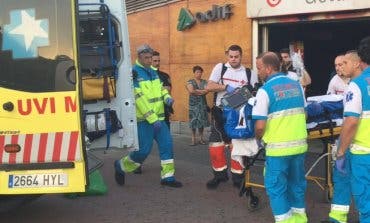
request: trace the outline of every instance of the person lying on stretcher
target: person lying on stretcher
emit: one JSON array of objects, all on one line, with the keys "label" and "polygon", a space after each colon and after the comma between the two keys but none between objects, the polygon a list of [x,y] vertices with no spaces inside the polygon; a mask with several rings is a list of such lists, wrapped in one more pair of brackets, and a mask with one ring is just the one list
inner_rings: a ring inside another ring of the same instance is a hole
[{"label": "person lying on stretcher", "polygon": [[320,95],[322,96],[307,97],[307,129],[311,130],[318,127],[323,128],[341,126],[343,122],[343,95]]}]

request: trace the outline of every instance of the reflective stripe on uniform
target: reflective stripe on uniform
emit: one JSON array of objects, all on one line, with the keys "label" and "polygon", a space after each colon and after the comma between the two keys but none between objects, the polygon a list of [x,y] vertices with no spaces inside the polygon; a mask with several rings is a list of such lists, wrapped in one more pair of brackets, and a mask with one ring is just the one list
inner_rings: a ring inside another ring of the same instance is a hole
[{"label": "reflective stripe on uniform", "polygon": [[274,217],[276,222],[284,222],[290,219],[291,217],[292,219],[292,212],[290,209],[287,213],[279,215],[275,215]]},{"label": "reflective stripe on uniform", "polygon": [[211,147],[215,147],[224,146],[226,145],[222,142],[212,142],[208,145]]},{"label": "reflective stripe on uniform", "polygon": [[[147,121],[147,118],[146,120],[144,116],[143,118],[137,118],[137,122],[146,121]],[[165,116],[164,112],[163,114],[158,114],[157,117],[160,118],[164,118]],[[151,115],[154,114],[153,112]]]},{"label": "reflective stripe on uniform", "polygon": [[298,208],[292,207],[291,209],[293,213],[304,214],[306,213],[305,208]]},{"label": "reflective stripe on uniform", "polygon": [[286,142],[268,143],[266,146],[266,149],[281,149],[285,148],[298,147],[307,145],[307,143],[306,139],[301,139],[303,140],[298,140],[294,141]]},{"label": "reflective stripe on uniform", "polygon": [[149,111],[143,115],[145,119],[146,118],[150,116],[150,115],[154,114],[154,111],[151,110]]},{"label": "reflective stripe on uniform", "polygon": [[161,160],[161,165],[165,164],[174,163],[174,159],[170,159],[166,160]]},{"label": "reflective stripe on uniform", "polygon": [[349,212],[350,205],[349,207],[349,205],[345,205],[331,204],[331,210],[336,210],[345,212]]},{"label": "reflective stripe on uniform", "polygon": [[217,168],[213,167],[213,170],[218,172],[221,171],[222,171],[228,168],[227,167],[225,164],[225,166]]},{"label": "reflective stripe on uniform", "polygon": [[352,144],[350,147],[350,151],[354,154],[369,154],[370,152],[370,148],[361,146],[356,144]]},{"label": "reflective stripe on uniform", "polygon": [[153,103],[161,101],[163,101],[162,97],[155,97],[157,98],[152,98],[148,99],[149,104],[150,103]]},{"label": "reflective stripe on uniform", "polygon": [[360,117],[360,118],[365,119],[369,119],[370,117],[370,111],[363,111]]},{"label": "reflective stripe on uniform", "polygon": [[308,148],[307,144],[302,146],[296,147],[287,148],[275,149],[266,149],[266,156],[276,157],[287,156],[302,154],[306,152],[307,152],[307,148]]},{"label": "reflective stripe on uniform", "polygon": [[238,174],[242,174],[243,172],[243,170],[241,169],[236,169],[232,168],[229,170],[233,173]]},{"label": "reflective stripe on uniform", "polygon": [[144,94],[141,92],[135,94],[135,99],[137,99],[143,96]]},{"label": "reflective stripe on uniform", "polygon": [[268,120],[276,118],[279,118],[291,115],[304,114],[304,109],[302,108],[296,108],[292,109],[289,109],[276,112],[272,113],[268,115]]}]

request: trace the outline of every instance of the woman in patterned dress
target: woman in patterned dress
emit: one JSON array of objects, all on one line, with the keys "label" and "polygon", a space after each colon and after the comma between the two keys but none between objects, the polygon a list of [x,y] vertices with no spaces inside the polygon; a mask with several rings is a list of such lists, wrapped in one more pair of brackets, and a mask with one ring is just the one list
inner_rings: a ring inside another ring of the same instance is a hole
[{"label": "woman in patterned dress", "polygon": [[209,126],[209,121],[208,119],[206,95],[209,91],[205,90],[207,83],[207,81],[201,78],[203,73],[203,68],[199,66],[193,66],[194,79],[187,81],[186,87],[189,93],[189,125],[192,130],[192,141],[190,146],[193,146],[197,144],[196,137],[196,129],[198,129],[199,139],[199,143],[203,145],[207,143],[204,140],[203,131],[204,133],[204,128]]}]

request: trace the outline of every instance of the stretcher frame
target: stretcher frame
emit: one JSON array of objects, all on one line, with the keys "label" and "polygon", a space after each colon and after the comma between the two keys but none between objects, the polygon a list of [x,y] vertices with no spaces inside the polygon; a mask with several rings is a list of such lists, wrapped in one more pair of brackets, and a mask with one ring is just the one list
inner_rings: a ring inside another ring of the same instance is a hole
[{"label": "stretcher frame", "polygon": [[308,139],[321,139],[322,142],[324,146],[323,150],[323,154],[328,153],[328,154],[325,159],[325,167],[326,171],[325,174],[325,178],[317,176],[312,176],[310,175],[306,177],[307,179],[312,181],[318,185],[320,189],[326,191],[326,197],[328,201],[332,201],[331,200],[333,196],[333,186],[332,175],[333,169],[332,148],[332,144],[336,143],[335,142],[335,140],[339,135],[341,130],[341,126],[337,126],[339,127],[328,128],[317,130],[313,130],[308,132]]},{"label": "stretcher frame", "polygon": [[[333,171],[332,146],[335,142],[335,140],[339,135],[341,130],[341,126],[338,127],[336,127],[321,129],[308,130],[308,140],[313,139],[321,139],[324,145],[322,154],[328,154],[325,159],[325,177],[315,176],[308,175],[305,179],[310,180],[317,184],[321,190],[326,191],[326,199],[330,202],[333,196],[333,192],[332,171]],[[259,201],[258,197],[254,195],[252,189],[253,187],[260,188],[265,188],[264,184],[260,184],[251,182],[251,177],[250,168],[254,163],[256,161],[264,161],[264,158],[260,158],[262,153],[264,157],[265,149],[260,149],[256,155],[252,157],[247,157],[244,159],[245,169],[244,180],[241,186],[239,194],[240,197],[245,194],[249,201],[248,206],[249,211],[253,211],[259,208]]]}]

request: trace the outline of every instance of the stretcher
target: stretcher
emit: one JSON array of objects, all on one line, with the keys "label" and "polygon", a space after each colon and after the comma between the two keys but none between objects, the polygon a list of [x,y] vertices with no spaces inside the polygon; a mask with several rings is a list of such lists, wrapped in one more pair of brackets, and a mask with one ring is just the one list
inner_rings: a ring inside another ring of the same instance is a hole
[{"label": "stretcher", "polygon": [[338,127],[319,129],[308,131],[308,139],[320,139],[323,144],[323,155],[325,155],[325,177],[313,176],[310,175],[306,176],[307,179],[312,181],[318,185],[320,189],[325,191],[327,200],[331,201],[333,194],[333,185],[332,178],[333,162],[332,153],[333,145],[335,145],[335,140],[339,135],[341,130],[341,126]]},{"label": "stretcher", "polygon": [[[312,170],[316,164],[321,158],[325,157],[325,177],[307,175],[306,179],[314,182],[320,189],[325,191],[327,201],[331,201],[333,194],[332,169],[333,165],[332,152],[332,147],[336,139],[339,135],[341,130],[341,126],[336,127],[330,127],[321,129],[319,128],[308,130],[308,140],[319,139],[323,142],[323,151],[322,153],[315,163],[311,166],[310,170]],[[248,198],[248,210],[252,211],[256,210],[260,208],[258,196],[254,194],[252,189],[253,187],[260,188],[265,188],[263,184],[251,182],[251,174],[250,169],[256,161],[265,161],[265,149],[260,149],[256,155],[252,157],[244,157],[245,175],[244,180],[242,184],[239,193],[240,198],[244,195]]]}]

